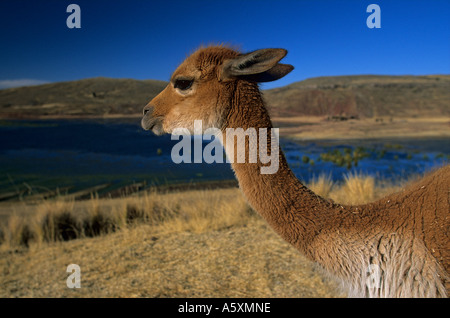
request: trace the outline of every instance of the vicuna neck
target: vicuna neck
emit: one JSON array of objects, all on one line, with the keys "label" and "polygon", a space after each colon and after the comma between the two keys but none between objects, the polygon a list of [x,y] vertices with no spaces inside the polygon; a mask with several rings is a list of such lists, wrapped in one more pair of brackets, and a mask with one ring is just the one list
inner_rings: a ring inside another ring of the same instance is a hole
[{"label": "vicuna neck", "polygon": [[[260,169],[262,165],[259,161],[255,163],[232,163],[232,167],[239,182],[240,187],[250,205],[287,241],[293,245],[311,259],[316,260],[311,245],[318,233],[331,224],[326,224],[328,214],[333,212],[335,206],[331,203],[313,193],[298,180],[288,166],[284,153],[279,148],[279,170],[273,174],[262,174]],[[246,82],[238,83],[232,101],[232,106],[224,130],[225,135],[225,128],[240,128],[247,129],[252,127],[256,129],[263,128],[272,128],[272,123],[263,102],[262,97],[256,84]],[[267,137],[270,145],[270,132]]]},{"label": "vicuna neck", "polygon": [[[425,212],[442,215],[434,218],[433,224],[443,224],[449,208],[439,208],[437,204],[444,204],[445,199],[440,200],[432,207],[413,209],[396,208],[404,199],[401,194],[391,196],[384,202],[391,203],[387,208],[379,201],[360,206],[344,206],[329,202],[313,193],[298,180],[288,166],[285,156],[278,145],[279,170],[272,174],[261,174],[262,165],[259,160],[255,163],[232,163],[232,167],[239,182],[240,187],[248,202],[273,228],[282,237],[310,259],[318,263],[330,273],[341,279],[352,295],[359,297],[371,295],[375,297],[395,297],[413,295],[425,297],[447,296],[442,277],[447,277],[446,273],[436,261],[436,257],[445,260],[442,247],[448,243],[444,236],[437,244],[435,235],[427,245],[420,239],[416,239],[410,234],[404,235],[407,224],[412,224],[422,236],[424,222],[410,221],[416,213],[422,213],[418,220],[425,219]],[[273,128],[270,119],[256,84],[237,82],[235,91],[232,95],[231,108],[225,121],[222,133],[226,135],[227,128],[256,128]],[[386,275],[375,276],[379,285],[373,286],[367,283],[367,272],[373,264],[382,264],[382,272]],[[409,194],[423,198],[423,185],[410,190]],[[417,272],[430,279],[422,283],[417,281]],[[400,260],[386,255],[400,254]],[[231,145],[226,143],[225,147],[228,155]],[[395,224],[396,220],[405,227],[401,229]],[[270,145],[270,134],[269,134],[264,137]],[[404,277],[398,281],[392,277]],[[432,257],[429,250],[437,255]],[[416,231],[410,228],[409,233]],[[262,139],[258,138],[259,145]]]}]

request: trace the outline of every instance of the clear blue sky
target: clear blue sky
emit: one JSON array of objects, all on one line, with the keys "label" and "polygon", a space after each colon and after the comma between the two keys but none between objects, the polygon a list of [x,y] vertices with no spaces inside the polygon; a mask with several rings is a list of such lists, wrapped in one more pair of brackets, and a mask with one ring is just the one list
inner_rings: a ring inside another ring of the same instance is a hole
[{"label": "clear blue sky", "polygon": [[[121,0],[102,1],[60,0],[0,0],[0,87],[30,83],[66,81],[100,76],[118,78],[153,79],[168,80],[171,73],[184,58],[201,44],[229,42],[245,51],[269,47],[287,48],[289,52],[284,62],[295,65],[295,70],[280,81],[264,84],[263,88],[281,86],[311,77],[362,74],[416,75],[433,74],[450,74],[450,0],[444,0],[382,0],[337,0],[333,1],[317,0],[300,1],[264,0],[173,0],[169,1]],[[81,7],[81,29],[69,29],[66,25],[67,14],[66,9],[73,2]],[[373,2],[381,7],[381,29],[369,29],[366,24],[367,14],[366,9]]]}]

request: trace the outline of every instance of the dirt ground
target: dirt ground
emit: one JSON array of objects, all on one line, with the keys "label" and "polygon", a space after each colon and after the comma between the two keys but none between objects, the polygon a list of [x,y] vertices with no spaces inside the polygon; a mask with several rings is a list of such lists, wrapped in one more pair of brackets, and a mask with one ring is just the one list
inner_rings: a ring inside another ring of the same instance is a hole
[{"label": "dirt ground", "polygon": [[[242,298],[261,297],[288,298],[339,297],[343,296],[336,288],[336,284],[328,279],[310,262],[273,232],[260,218],[251,223],[226,229],[200,233],[185,232],[177,233],[157,233],[145,225],[96,238],[89,238],[35,247],[28,251],[11,250],[0,252],[0,297],[216,297],[237,297]],[[69,289],[65,282],[70,274],[65,271],[70,263],[80,265],[80,276],[81,288]]]}]

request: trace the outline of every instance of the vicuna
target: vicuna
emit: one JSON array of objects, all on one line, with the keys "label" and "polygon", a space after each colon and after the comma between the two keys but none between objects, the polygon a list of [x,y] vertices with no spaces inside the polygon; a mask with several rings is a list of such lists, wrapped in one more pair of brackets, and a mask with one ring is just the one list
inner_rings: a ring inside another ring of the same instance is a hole
[{"label": "vicuna", "polygon": [[[331,202],[313,193],[298,180],[288,166],[284,155],[280,148],[279,155],[279,170],[273,174],[260,174],[260,168],[266,165],[259,160],[255,163],[233,161],[232,166],[242,191],[250,205],[270,224],[275,231],[307,257],[322,266],[327,272],[341,280],[351,296],[362,297],[447,297],[449,291],[450,251],[449,237],[450,213],[449,203],[450,177],[450,166],[446,166],[403,190],[372,203],[356,206],[342,205]],[[159,135],[171,132],[180,126],[192,131],[194,120],[203,120],[203,129],[217,127],[226,135],[226,128],[263,128],[272,129],[272,125],[257,83],[276,80],[288,74],[294,67],[278,63],[288,52],[283,49],[265,49],[243,54],[225,46],[200,48],[186,59],[174,72],[167,87],[144,108],[142,127]],[[232,150],[224,142],[227,153]],[[268,138],[267,145],[272,142]]]}]

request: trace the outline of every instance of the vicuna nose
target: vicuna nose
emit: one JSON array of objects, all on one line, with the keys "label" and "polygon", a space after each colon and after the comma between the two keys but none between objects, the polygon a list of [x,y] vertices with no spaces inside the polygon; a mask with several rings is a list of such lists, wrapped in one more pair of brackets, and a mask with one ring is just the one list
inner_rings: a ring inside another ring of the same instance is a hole
[{"label": "vicuna nose", "polygon": [[149,105],[148,105],[144,107],[143,111],[143,115],[146,115],[148,112],[153,110],[153,106]]}]

